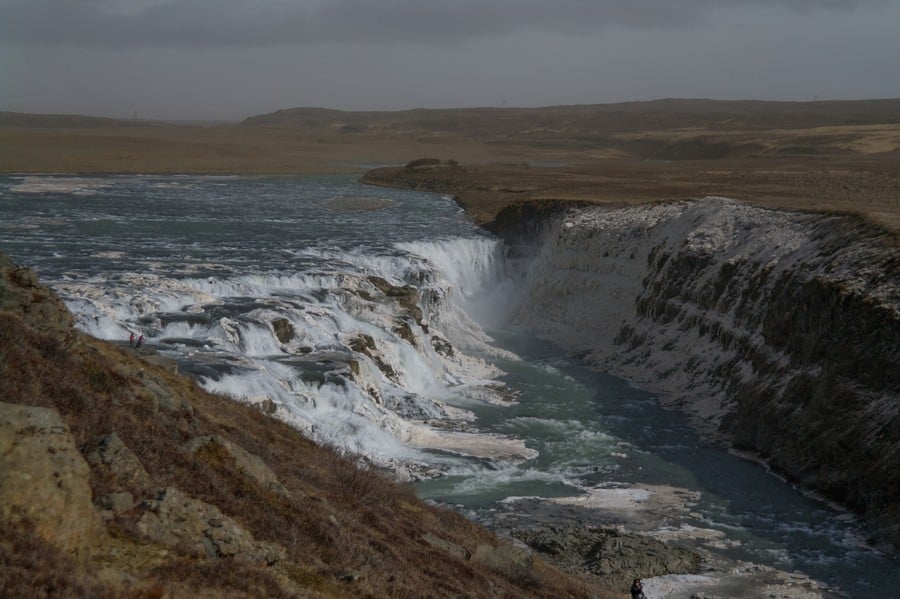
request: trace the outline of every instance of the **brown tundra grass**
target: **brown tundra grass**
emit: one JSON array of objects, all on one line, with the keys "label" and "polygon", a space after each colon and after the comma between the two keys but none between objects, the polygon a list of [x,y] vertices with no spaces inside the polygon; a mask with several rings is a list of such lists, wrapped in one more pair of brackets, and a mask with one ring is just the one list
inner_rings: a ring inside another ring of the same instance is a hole
[{"label": "brown tundra grass", "polygon": [[[26,525],[0,529],[0,596],[9,597],[141,597],[218,596],[241,597],[286,596],[353,597],[605,597],[596,582],[567,575],[538,560],[528,574],[496,571],[431,546],[421,539],[426,532],[473,553],[479,544],[500,545],[497,537],[453,512],[422,503],[412,491],[356,458],[310,442],[294,429],[250,406],[205,392],[192,381],[143,360],[132,351],[69,330],[58,335],[39,334],[17,314],[0,311],[0,397],[3,401],[58,409],[83,453],[88,453],[102,436],[115,432],[140,459],[157,489],[172,486],[195,498],[216,506],[260,541],[274,542],[284,548],[288,557],[273,566],[196,556],[188,549],[170,549],[164,559],[146,558],[155,549],[137,530],[138,509],[118,516],[106,525],[119,551],[113,558],[100,547],[89,561],[77,561],[38,536]],[[218,434],[263,459],[289,493],[279,494],[240,475],[228,453],[213,449],[192,454],[184,447],[194,437]],[[138,502],[148,498],[146,489],[122,487],[94,471],[90,482],[95,499],[116,490],[130,491]],[[153,394],[163,392],[175,400],[180,409],[162,409]],[[119,577],[96,575],[101,565],[120,573]]]}]

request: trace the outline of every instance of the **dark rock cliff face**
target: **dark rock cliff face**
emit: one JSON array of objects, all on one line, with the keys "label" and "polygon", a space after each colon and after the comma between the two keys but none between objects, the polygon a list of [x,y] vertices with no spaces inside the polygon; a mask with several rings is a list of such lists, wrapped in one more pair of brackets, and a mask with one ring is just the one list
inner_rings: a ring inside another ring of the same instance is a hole
[{"label": "dark rock cliff face", "polygon": [[760,454],[790,479],[863,513],[876,536],[900,546],[900,275],[900,250],[890,236],[853,218],[762,210],[720,198],[617,210],[517,206],[496,219],[493,229],[508,243],[518,263],[521,296],[527,298],[514,318],[584,357],[585,361],[659,388],[662,402],[686,410],[707,437]]}]

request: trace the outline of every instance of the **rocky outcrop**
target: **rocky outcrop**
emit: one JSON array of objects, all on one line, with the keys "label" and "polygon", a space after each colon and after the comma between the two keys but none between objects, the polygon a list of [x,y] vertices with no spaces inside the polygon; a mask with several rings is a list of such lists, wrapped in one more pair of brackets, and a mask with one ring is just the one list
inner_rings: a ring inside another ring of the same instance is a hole
[{"label": "rocky outcrop", "polygon": [[[91,466],[114,479],[123,488],[140,488],[146,494],[153,483],[137,457],[115,433],[100,439],[85,462],[60,414],[52,409],[0,403],[0,520],[10,526],[27,521],[40,536],[69,553],[100,551],[107,542],[106,529],[94,504],[90,484]],[[231,557],[272,564],[283,558],[285,550],[273,544],[257,542],[250,533],[214,506],[191,497],[169,486],[136,505],[132,492],[124,491],[109,493],[97,499],[98,507],[112,515],[132,512],[137,520],[137,529],[147,540],[207,557]],[[256,456],[220,437],[197,438],[190,444],[195,452],[221,447],[250,478],[280,493],[287,493],[270,469]]]},{"label": "rocky outcrop", "polygon": [[13,312],[20,315],[34,329],[52,336],[67,336],[72,330],[74,319],[61,299],[44,286],[39,284],[36,274],[30,269],[16,265],[5,254],[0,254],[0,312]]},{"label": "rocky outcrop", "polygon": [[92,491],[89,483],[90,469],[75,444],[67,426],[56,410],[0,402],[0,527],[13,526],[23,521],[29,522],[39,536],[68,552],[85,553],[102,542],[106,533],[92,502]]},{"label": "rocky outcrop", "polygon": [[123,442],[117,434],[113,432],[100,438],[93,444],[86,447],[86,459],[93,469],[98,475],[115,481],[116,487],[122,490],[128,489],[144,492],[153,489],[153,482],[140,460]]},{"label": "rocky outcrop", "polygon": [[[888,234],[850,217],[793,213],[759,209],[719,197],[696,202],[678,202],[616,210],[597,208],[562,210],[553,207],[515,208],[511,218],[500,214],[496,230],[509,242],[511,262],[519,272],[519,296],[524,298],[514,318],[593,364],[660,389],[663,403],[684,409],[707,437],[757,452],[793,480],[862,512],[879,535],[900,543],[900,469],[900,341],[900,250]],[[519,220],[516,215],[531,213],[536,217]]]},{"label": "rocky outcrop", "polygon": [[419,306],[420,300],[419,291],[411,285],[394,286],[381,277],[373,276],[369,276],[368,279],[371,284],[383,294],[397,303],[423,330],[428,331],[427,324],[423,322],[423,315],[422,310]]},{"label": "rocky outcrop", "polygon": [[614,587],[627,588],[635,575],[642,577],[649,577],[675,574],[698,573],[701,563],[701,556],[687,549],[665,543],[643,535],[625,533],[615,529],[571,526],[567,527],[552,527],[515,533],[517,537],[536,551],[549,556],[556,562],[575,572],[588,572],[612,580]]},{"label": "rocky outcrop", "polygon": [[231,518],[227,517],[216,507],[193,498],[173,487],[168,487],[159,493],[157,497],[142,503],[140,518],[137,523],[137,530],[147,538],[162,545],[180,549],[198,557],[219,558],[226,557],[273,565],[285,557],[284,549],[272,543],[262,543],[255,540],[251,534]]},{"label": "rocky outcrop", "polygon": [[226,459],[232,461],[239,472],[257,485],[283,495],[289,494],[270,467],[258,456],[249,452],[238,445],[219,435],[211,435],[195,438],[188,442],[186,449],[198,459],[203,459],[212,461]]}]

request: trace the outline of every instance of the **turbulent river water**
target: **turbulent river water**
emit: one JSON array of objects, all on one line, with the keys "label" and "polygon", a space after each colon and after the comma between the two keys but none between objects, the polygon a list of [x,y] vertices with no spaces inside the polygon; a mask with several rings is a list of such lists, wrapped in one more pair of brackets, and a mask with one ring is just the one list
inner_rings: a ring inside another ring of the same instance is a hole
[{"label": "turbulent river water", "polygon": [[504,323],[515,302],[515,286],[498,241],[471,224],[449,197],[361,186],[349,177],[0,176],[0,249],[31,268],[66,300],[80,328],[96,336],[128,344],[129,334],[144,335],[146,346],[170,357],[208,388],[263,405],[316,439],[359,452],[415,479],[419,495],[449,504],[490,525],[532,509],[534,498],[553,499],[553,505],[588,508],[620,503],[637,507],[635,527],[641,528],[640,507],[649,495],[671,493],[679,504],[646,531],[660,538],[692,531],[725,557],[807,575],[827,586],[825,596],[900,596],[897,564],[866,546],[852,516],[800,492],[755,462],[702,443],[679,414],[658,407],[653,396],[621,379],[581,367],[560,350]]}]

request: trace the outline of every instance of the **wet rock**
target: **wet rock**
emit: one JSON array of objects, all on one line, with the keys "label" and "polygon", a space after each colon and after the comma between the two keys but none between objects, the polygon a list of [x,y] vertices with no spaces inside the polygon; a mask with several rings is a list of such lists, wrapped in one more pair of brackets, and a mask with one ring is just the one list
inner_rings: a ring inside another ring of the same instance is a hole
[{"label": "wet rock", "polygon": [[56,410],[0,402],[0,525],[30,520],[37,534],[67,551],[85,551],[88,547],[95,546],[106,537],[106,531],[92,502],[92,493],[89,483],[90,469],[76,446],[68,428]]},{"label": "wet rock", "polygon": [[384,374],[389,378],[396,378],[396,373],[392,367],[384,361],[378,350],[373,337],[365,334],[360,334],[349,341],[350,348],[354,351],[368,356]]},{"label": "wet rock", "polygon": [[361,334],[350,340],[349,344],[351,348],[354,351],[368,354],[376,349],[374,338],[369,335]]},{"label": "wet rock", "polygon": [[271,322],[275,336],[281,343],[286,344],[293,340],[296,335],[294,325],[284,318],[277,318]]},{"label": "wet rock", "polygon": [[664,543],[645,536],[630,534],[622,534],[615,531],[606,531],[606,533],[598,535],[595,542],[585,556],[585,563],[589,571],[602,576],[613,577],[625,584],[631,577],[651,577],[668,574],[698,573],[701,560],[700,556],[686,549]]},{"label": "wet rock", "polygon": [[371,276],[367,278],[374,286],[386,296],[397,302],[415,321],[419,325],[425,327],[422,310],[419,306],[420,295],[418,289],[410,285],[394,286],[381,277]]},{"label": "wet rock", "polygon": [[444,338],[433,335],[431,338],[431,343],[433,348],[438,354],[450,357],[454,356],[454,350],[452,344]]},{"label": "wet rock", "polygon": [[263,413],[271,415],[277,411],[277,404],[270,398],[265,398],[256,405]]},{"label": "wet rock", "polygon": [[406,341],[415,346],[416,344],[416,338],[414,333],[412,329],[408,323],[403,322],[393,328],[393,332]]}]

